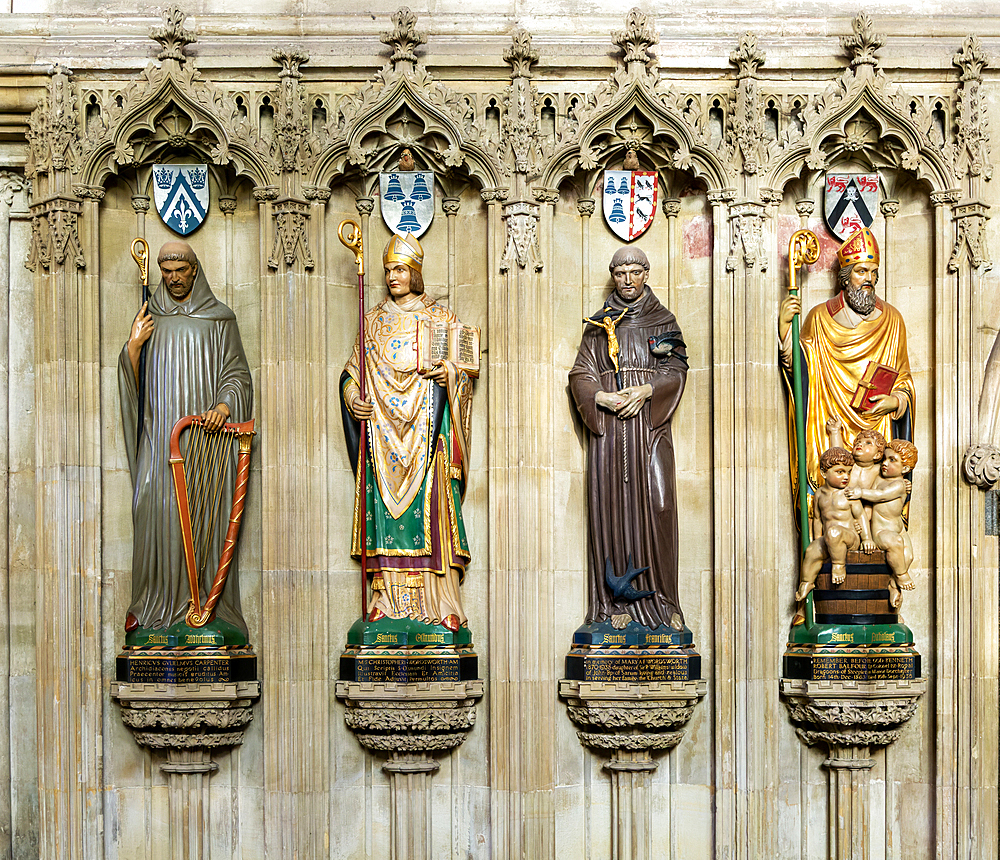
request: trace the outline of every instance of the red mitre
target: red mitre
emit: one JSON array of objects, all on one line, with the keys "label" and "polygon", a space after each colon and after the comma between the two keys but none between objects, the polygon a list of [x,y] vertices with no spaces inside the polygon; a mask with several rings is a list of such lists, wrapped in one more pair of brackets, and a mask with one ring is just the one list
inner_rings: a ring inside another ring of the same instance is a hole
[{"label": "red mitre", "polygon": [[861,228],[851,235],[838,252],[838,258],[841,268],[861,262],[874,262],[877,266],[880,260],[879,247],[871,230],[867,228]]}]

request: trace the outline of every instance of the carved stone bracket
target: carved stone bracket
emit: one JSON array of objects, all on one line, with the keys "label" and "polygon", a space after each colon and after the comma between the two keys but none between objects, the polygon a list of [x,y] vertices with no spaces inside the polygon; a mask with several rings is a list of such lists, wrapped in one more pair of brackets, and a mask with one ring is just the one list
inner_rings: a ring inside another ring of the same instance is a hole
[{"label": "carved stone bracket", "polygon": [[500,265],[500,272],[510,271],[515,264],[523,270],[531,262],[536,272],[542,270],[542,265],[537,226],[539,218],[539,207],[535,204],[523,202],[515,202],[505,205],[503,218],[506,223],[506,231],[507,235],[505,248]]},{"label": "carved stone bracket", "polygon": [[385,769],[390,770],[401,762],[427,761],[430,754],[442,752],[460,746],[474,725],[476,701],[483,696],[483,680],[460,682],[435,682],[404,684],[337,681],[336,696],[344,700],[346,707],[345,722],[365,749],[394,756]]},{"label": "carved stone bracket", "polygon": [[985,224],[989,217],[988,212],[990,207],[986,204],[978,201],[969,201],[953,206],[953,214],[957,227],[957,237],[948,264],[948,272],[954,272],[958,270],[963,250],[967,250],[969,262],[973,268],[987,271],[992,268],[992,263],[987,256]]},{"label": "carved stone bracket", "polygon": [[260,684],[256,681],[233,683],[172,685],[168,684],[115,683],[111,684],[111,696],[121,704],[123,722],[132,732],[139,745],[167,753],[169,759],[160,768],[167,772],[206,772],[217,767],[210,759],[212,751],[241,744],[245,730],[252,719],[252,703],[260,696]]},{"label": "carved stone bracket", "polygon": [[272,269],[278,269],[280,259],[290,266],[296,262],[297,254],[301,254],[303,268],[314,269],[315,263],[308,242],[307,227],[309,216],[309,206],[308,202],[289,197],[282,197],[275,201],[273,211],[276,227],[273,245],[268,260],[268,266]]},{"label": "carved stone bracket", "polygon": [[976,444],[969,447],[965,453],[963,460],[963,474],[968,482],[985,490],[991,490],[1000,478],[1000,449],[990,444]]},{"label": "carved stone bracket", "polygon": [[559,682],[559,695],[567,700],[569,717],[578,728],[577,734],[582,744],[597,751],[608,753],[645,751],[651,769],[656,768],[648,754],[654,751],[670,750],[679,743],[696,706],[708,689],[705,681],[634,683],[589,682],[564,679]]},{"label": "carved stone bracket", "polygon": [[69,256],[77,268],[85,268],[85,260],[80,243],[78,225],[82,204],[77,197],[56,195],[31,206],[32,239],[27,265],[33,272],[39,265],[44,269],[49,270],[53,265],[61,266]]},{"label": "carved stone bracket", "polygon": [[765,215],[764,206],[759,203],[749,201],[731,204],[729,213],[732,241],[726,263],[726,270],[731,272],[736,270],[738,251],[742,249],[743,264],[750,269],[759,268],[762,273],[767,270],[767,258],[764,251],[762,238]]},{"label": "carved stone bracket", "polygon": [[821,681],[781,679],[781,692],[798,735],[807,745],[822,742],[838,747],[864,748],[889,745],[898,739],[901,728],[916,712],[919,700],[926,690],[926,679],[871,682]]}]

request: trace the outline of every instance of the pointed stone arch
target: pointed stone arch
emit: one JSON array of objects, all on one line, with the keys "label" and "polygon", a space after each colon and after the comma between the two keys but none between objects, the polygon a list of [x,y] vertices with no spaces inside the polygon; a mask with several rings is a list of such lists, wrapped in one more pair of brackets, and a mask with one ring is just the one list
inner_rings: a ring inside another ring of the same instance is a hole
[{"label": "pointed stone arch", "polygon": [[[394,161],[394,154],[403,146],[408,146],[427,164],[440,164],[446,173],[460,167],[483,188],[501,185],[503,176],[496,154],[490,151],[488,143],[466,115],[460,96],[433,79],[421,65],[414,69],[398,70],[387,66],[356,94],[340,106],[340,132],[317,157],[305,179],[306,184],[321,187],[328,186],[336,177],[356,171],[363,173],[376,172]],[[417,126],[416,134],[410,134],[409,125]],[[401,132],[394,124],[405,126]]]},{"label": "pointed stone arch", "polygon": [[853,121],[868,121],[877,127],[874,144],[870,148],[894,167],[908,172],[929,184],[932,191],[937,192],[955,187],[957,181],[946,145],[933,141],[927,124],[921,124],[908,108],[911,100],[901,89],[892,86],[879,66],[874,53],[885,41],[875,32],[870,18],[862,12],[853,20],[854,36],[841,38],[842,44],[852,55],[851,65],[831,88],[812,102],[803,113],[804,126],[802,135],[789,143],[772,160],[764,180],[765,185],[779,190],[799,174],[804,166],[819,171],[841,150],[863,153],[868,144],[848,128]]}]

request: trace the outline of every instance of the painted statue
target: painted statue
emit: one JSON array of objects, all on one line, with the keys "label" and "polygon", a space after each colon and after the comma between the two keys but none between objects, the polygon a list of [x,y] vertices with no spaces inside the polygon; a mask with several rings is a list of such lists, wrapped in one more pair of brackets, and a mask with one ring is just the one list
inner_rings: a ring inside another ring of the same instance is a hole
[{"label": "painted statue", "polygon": [[[805,455],[810,494],[821,485],[819,462],[821,454],[827,449],[827,421],[839,418],[845,438],[853,438],[862,430],[877,430],[885,439],[910,438],[914,405],[914,387],[909,365],[905,325],[899,311],[875,295],[880,258],[875,236],[865,227],[855,232],[838,250],[840,292],[832,299],[813,308],[805,318],[800,335],[805,401]],[[778,329],[782,364],[788,370],[792,363],[792,320],[801,310],[801,298],[790,294],[780,305]],[[794,402],[789,403],[789,439],[793,481],[797,495],[797,453],[794,426]],[[859,405],[858,396],[867,393],[867,398]]]},{"label": "painted statue", "polygon": [[[457,324],[455,314],[425,295],[422,276],[423,250],[416,237],[393,235],[382,254],[388,296],[365,314],[365,361],[367,399],[361,399],[359,346],[357,341],[340,381],[345,432],[357,479],[352,537],[352,557],[361,558],[359,515],[366,510],[366,566],[374,596],[369,620],[410,618],[456,631],[467,622],[459,590],[470,556],[461,507],[467,478],[472,391],[472,375],[446,359],[422,370],[418,370],[417,324]],[[366,459],[358,468],[361,421],[368,426]]]},{"label": "painted statue", "polygon": [[[187,415],[200,415],[207,430],[216,432],[224,423],[249,421],[253,405],[252,379],[234,313],[215,297],[196,254],[186,242],[166,242],[157,256],[162,282],[139,311],[119,359],[118,380],[127,456],[133,485],[133,520],[132,601],[126,617],[126,631],[165,629],[184,621],[192,595],[184,559],[177,499],[170,465],[170,436],[176,421]],[[235,557],[226,586],[216,609],[216,618],[237,628],[246,638],[247,630],[241,611]],[[202,588],[206,594],[211,588],[229,524],[224,515],[213,524]],[[230,470],[221,489],[223,499],[232,499],[236,477]],[[145,375],[140,381],[140,352],[146,343]],[[138,427],[141,395],[143,421]]]},{"label": "painted statue", "polygon": [[642,250],[626,246],[615,253],[609,266],[615,287],[602,309],[589,320],[569,380],[574,402],[590,434],[588,470],[588,542],[589,598],[586,624],[609,621],[619,629],[634,621],[650,629],[665,625],[680,631],[685,627],[678,595],[678,522],[671,422],[684,390],[687,371],[686,348],[674,315],[661,305],[648,286],[649,262]]}]

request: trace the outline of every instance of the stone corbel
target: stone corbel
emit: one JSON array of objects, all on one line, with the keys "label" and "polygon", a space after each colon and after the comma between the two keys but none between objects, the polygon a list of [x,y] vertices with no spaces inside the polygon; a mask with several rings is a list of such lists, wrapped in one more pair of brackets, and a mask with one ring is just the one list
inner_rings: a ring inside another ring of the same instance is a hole
[{"label": "stone corbel", "polygon": [[926,690],[927,682],[923,679],[864,682],[802,680],[782,678],[781,693],[798,736],[807,745],[826,744],[829,754],[823,765],[828,769],[831,804],[830,820],[836,822],[836,831],[831,834],[829,860],[866,860],[869,856],[869,824],[871,811],[869,802],[870,770],[875,763],[870,756],[871,747],[886,747],[897,740],[903,727],[916,712],[919,700]]},{"label": "stone corbel", "polygon": [[604,768],[610,772],[612,787],[612,860],[647,860],[660,855],[653,851],[650,837],[653,817],[650,786],[652,773],[658,767],[653,754],[667,752],[678,745],[698,703],[706,695],[707,681],[699,680],[641,683],[593,682],[565,679],[559,682],[559,695],[566,700],[569,717],[578,728],[577,735],[582,745],[611,758]]},{"label": "stone corbel", "polygon": [[476,704],[483,694],[483,680],[476,679],[462,682],[384,683],[337,681],[335,694],[346,705],[345,722],[362,746],[374,753],[389,757],[383,768],[390,781],[390,817],[392,857],[413,860],[432,860],[429,823],[425,813],[430,807],[431,775],[441,767],[434,756],[453,750],[462,744],[475,724]]}]

